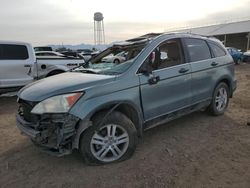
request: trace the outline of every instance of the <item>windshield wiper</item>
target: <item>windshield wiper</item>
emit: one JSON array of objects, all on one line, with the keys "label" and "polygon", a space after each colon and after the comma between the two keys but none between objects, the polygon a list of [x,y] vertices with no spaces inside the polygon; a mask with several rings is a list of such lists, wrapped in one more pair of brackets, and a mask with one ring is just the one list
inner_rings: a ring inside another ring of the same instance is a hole
[{"label": "windshield wiper", "polygon": [[101,71],[99,72],[98,73],[98,74],[102,74],[111,75],[116,75],[121,74],[121,72],[115,71]]}]

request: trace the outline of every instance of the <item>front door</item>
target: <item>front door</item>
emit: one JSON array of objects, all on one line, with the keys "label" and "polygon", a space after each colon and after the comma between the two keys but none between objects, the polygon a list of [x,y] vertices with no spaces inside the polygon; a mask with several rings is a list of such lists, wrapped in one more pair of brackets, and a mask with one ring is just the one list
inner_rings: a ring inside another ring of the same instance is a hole
[{"label": "front door", "polygon": [[159,117],[189,106],[192,98],[191,89],[191,68],[189,63],[185,63],[183,56],[180,40],[176,39],[172,39],[166,41],[158,46],[147,58],[142,66],[139,71],[141,98],[145,121],[151,120],[155,118]]}]

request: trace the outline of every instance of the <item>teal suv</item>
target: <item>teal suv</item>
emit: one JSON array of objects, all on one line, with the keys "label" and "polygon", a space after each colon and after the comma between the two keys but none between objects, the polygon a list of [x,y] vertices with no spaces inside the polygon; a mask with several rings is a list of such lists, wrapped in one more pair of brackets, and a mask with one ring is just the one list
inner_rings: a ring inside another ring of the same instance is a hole
[{"label": "teal suv", "polygon": [[[156,34],[152,33],[116,44],[100,53],[81,66],[62,74],[46,78],[30,84],[23,88],[18,94],[19,107],[16,117],[17,127],[33,141],[34,145],[51,154],[59,156],[70,154],[74,149],[79,150],[85,160],[91,164],[105,164],[124,160],[130,157],[135,150],[138,138],[142,136],[145,129],[164,123],[195,111],[207,109],[212,115],[222,115],[225,111],[236,87],[236,81],[234,73],[234,64],[233,59],[219,40],[196,35],[176,33],[168,34]],[[101,60],[111,55],[115,56],[121,52],[125,53],[123,62],[105,62]]]}]

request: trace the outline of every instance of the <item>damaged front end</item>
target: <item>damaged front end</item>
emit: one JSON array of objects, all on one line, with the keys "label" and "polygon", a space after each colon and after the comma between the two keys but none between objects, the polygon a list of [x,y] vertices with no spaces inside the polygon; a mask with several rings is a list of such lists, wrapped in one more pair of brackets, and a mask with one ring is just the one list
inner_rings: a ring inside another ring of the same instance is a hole
[{"label": "damaged front end", "polygon": [[72,153],[72,146],[73,140],[76,134],[76,127],[80,119],[68,113],[44,114],[40,115],[32,114],[30,110],[37,104],[19,99],[19,107],[18,112],[16,116],[17,126],[21,131],[21,132],[30,137],[34,144],[39,147],[44,151],[53,155],[61,156]]}]

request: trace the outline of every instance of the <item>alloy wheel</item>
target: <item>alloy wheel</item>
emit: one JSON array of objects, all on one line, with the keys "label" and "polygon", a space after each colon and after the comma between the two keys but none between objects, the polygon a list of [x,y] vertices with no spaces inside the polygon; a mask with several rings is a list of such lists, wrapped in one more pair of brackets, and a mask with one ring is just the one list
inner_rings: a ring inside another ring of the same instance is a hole
[{"label": "alloy wheel", "polygon": [[227,102],[228,98],[226,89],[222,87],[222,88],[219,89],[216,96],[215,101],[216,108],[218,111],[222,111],[226,108],[227,104],[228,100]]},{"label": "alloy wheel", "polygon": [[103,162],[111,162],[117,160],[127,151],[129,143],[129,136],[127,132],[122,126],[113,124],[109,124],[104,126],[103,126],[97,131],[93,135],[90,143],[91,151],[94,157],[99,160]]}]

